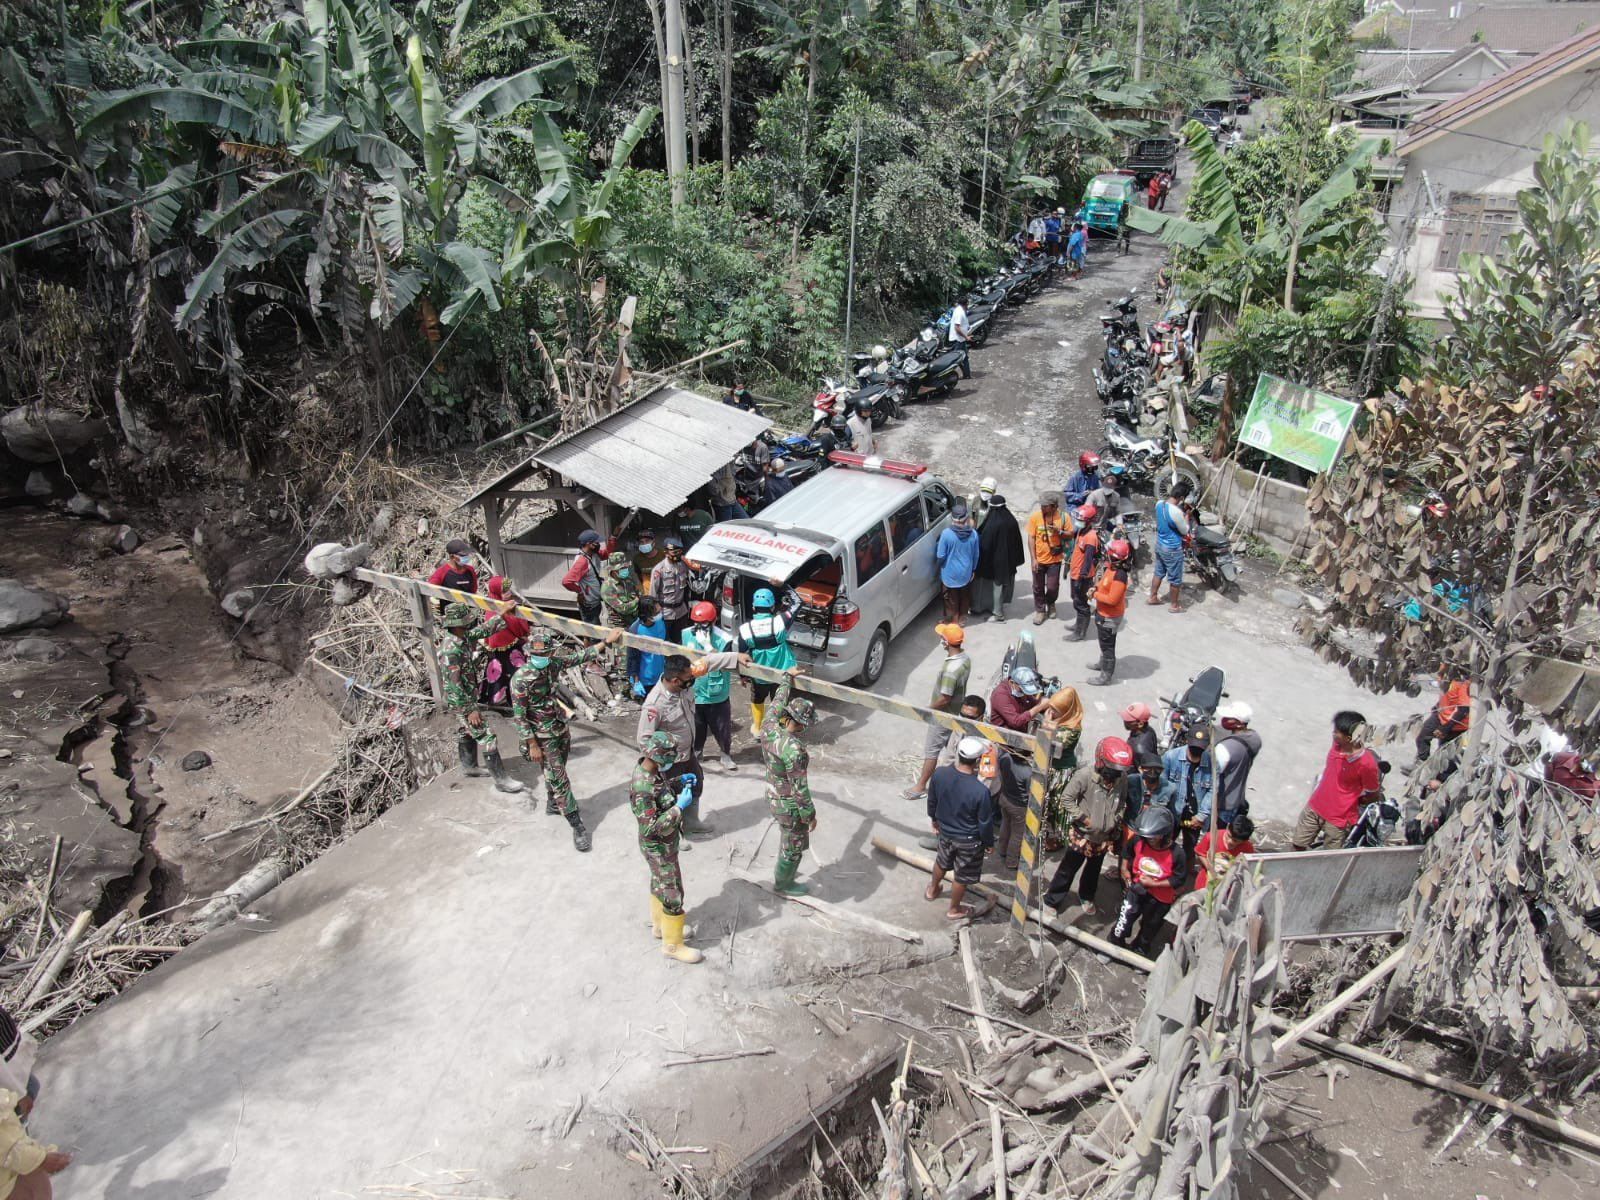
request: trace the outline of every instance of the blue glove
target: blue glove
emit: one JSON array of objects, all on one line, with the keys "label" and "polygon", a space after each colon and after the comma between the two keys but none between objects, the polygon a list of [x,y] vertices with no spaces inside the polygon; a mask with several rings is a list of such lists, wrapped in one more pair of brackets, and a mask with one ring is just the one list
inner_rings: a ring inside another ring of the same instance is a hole
[{"label": "blue glove", "polygon": [[676,806],[680,810],[685,810],[693,803],[694,797],[692,786],[685,785],[679,793]]},{"label": "blue glove", "polygon": [[698,782],[698,776],[692,773],[687,773],[680,776],[680,782],[691,788]]},{"label": "blue glove", "polygon": [[632,683],[632,695],[634,699],[641,700],[645,697],[646,691],[641,681],[635,679]]}]

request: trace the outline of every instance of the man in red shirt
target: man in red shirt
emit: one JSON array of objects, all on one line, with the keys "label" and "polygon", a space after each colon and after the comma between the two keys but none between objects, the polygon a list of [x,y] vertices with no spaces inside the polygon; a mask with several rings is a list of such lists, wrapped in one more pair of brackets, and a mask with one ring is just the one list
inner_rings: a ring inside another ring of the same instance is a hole
[{"label": "man in red shirt", "polygon": [[1175,840],[1176,820],[1170,808],[1163,805],[1154,805],[1144,809],[1136,819],[1132,837],[1126,840],[1121,855],[1121,874],[1125,889],[1123,899],[1109,937],[1113,944],[1134,950],[1145,957],[1153,957],[1166,915],[1175,901],[1177,884],[1187,876],[1188,859],[1180,840]]},{"label": "man in red shirt", "polygon": [[1332,743],[1322,776],[1299,818],[1292,836],[1292,848],[1297,851],[1309,850],[1322,836],[1325,850],[1342,848],[1350,830],[1357,822],[1362,807],[1381,790],[1381,772],[1377,756],[1364,745],[1368,730],[1364,717],[1358,712],[1346,710],[1334,714]]}]

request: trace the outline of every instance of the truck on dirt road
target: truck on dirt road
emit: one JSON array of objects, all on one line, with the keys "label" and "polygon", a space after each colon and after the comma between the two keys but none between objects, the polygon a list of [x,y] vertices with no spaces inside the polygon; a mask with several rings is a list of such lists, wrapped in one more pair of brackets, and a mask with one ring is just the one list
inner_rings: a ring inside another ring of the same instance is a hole
[{"label": "truck on dirt road", "polygon": [[1164,171],[1171,175],[1175,183],[1177,178],[1178,142],[1176,138],[1168,136],[1143,138],[1134,143],[1124,163],[1124,170],[1132,172],[1139,187],[1146,187],[1152,177]]}]

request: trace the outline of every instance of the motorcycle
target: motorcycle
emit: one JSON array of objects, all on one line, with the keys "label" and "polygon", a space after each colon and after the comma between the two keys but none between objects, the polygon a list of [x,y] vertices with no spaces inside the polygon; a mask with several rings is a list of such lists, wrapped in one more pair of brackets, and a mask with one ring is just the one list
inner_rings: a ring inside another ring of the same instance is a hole
[{"label": "motorcycle", "polygon": [[1060,678],[1054,676],[1046,677],[1039,669],[1036,643],[1032,631],[1024,630],[1018,633],[1016,641],[1008,648],[1003,658],[998,677],[990,685],[991,691],[1003,681],[1009,679],[1016,668],[1025,667],[1036,672],[1039,676],[1042,687],[1042,695],[1050,695],[1062,688]]},{"label": "motorcycle", "polygon": [[1185,546],[1185,563],[1217,591],[1226,593],[1239,579],[1239,568],[1229,537],[1219,529],[1201,523],[1198,510],[1191,507],[1186,510],[1190,521],[1191,535]]},{"label": "motorcycle", "polygon": [[1100,450],[1102,465],[1111,464],[1125,468],[1124,475],[1130,488],[1149,486],[1158,500],[1164,499],[1177,479],[1185,479],[1189,482],[1191,494],[1198,494],[1200,485],[1199,470],[1193,459],[1180,451],[1173,451],[1169,435],[1141,437],[1113,419],[1105,424],[1106,443]]},{"label": "motorcycle", "polygon": [[1162,697],[1161,702],[1166,708],[1164,722],[1167,732],[1167,748],[1185,745],[1191,733],[1199,729],[1211,729],[1217,707],[1228,694],[1224,689],[1226,675],[1220,667],[1213,666],[1207,668],[1194,677],[1181,695],[1174,699]]}]

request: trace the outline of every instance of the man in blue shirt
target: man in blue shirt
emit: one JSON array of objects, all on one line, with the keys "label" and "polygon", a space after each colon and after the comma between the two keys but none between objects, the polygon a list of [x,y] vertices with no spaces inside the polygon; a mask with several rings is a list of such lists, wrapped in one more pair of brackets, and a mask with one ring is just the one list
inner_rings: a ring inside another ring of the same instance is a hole
[{"label": "man in blue shirt", "polygon": [[970,606],[970,589],[976,571],[979,554],[979,536],[972,527],[966,505],[958,502],[952,510],[952,525],[940,535],[935,551],[943,592],[944,620],[948,623],[963,624]]},{"label": "man in blue shirt", "polygon": [[1087,246],[1087,233],[1086,224],[1081,223],[1075,223],[1067,242],[1067,256],[1070,261],[1074,276],[1082,275],[1084,268]]},{"label": "man in blue shirt", "polygon": [[[664,655],[630,647],[627,651],[627,669],[633,697],[641,701],[655,685],[662,675],[664,663]],[[639,601],[638,617],[629,628],[629,632],[643,636],[666,640],[668,636],[667,622],[661,617],[659,602],[646,596]]]},{"label": "man in blue shirt", "polygon": [[1044,243],[1045,253],[1051,258],[1060,260],[1061,252],[1061,237],[1064,209],[1059,208],[1046,217],[1044,223]]},{"label": "man in blue shirt", "polygon": [[1063,498],[1069,510],[1073,510],[1085,504],[1090,493],[1099,489],[1103,484],[1099,473],[1100,457],[1096,452],[1085,451],[1079,454],[1078,470],[1068,477],[1063,488]]},{"label": "man in blue shirt", "polygon": [[1163,757],[1163,780],[1176,790],[1172,804],[1181,824],[1182,842],[1191,859],[1201,827],[1209,822],[1213,792],[1213,778],[1210,729],[1200,728],[1190,733],[1185,745],[1172,748]]},{"label": "man in blue shirt", "polygon": [[1131,825],[1141,810],[1149,805],[1165,805],[1177,815],[1177,788],[1165,778],[1165,765],[1161,755],[1149,752],[1136,753],[1136,771],[1128,776],[1126,820]]},{"label": "man in blue shirt", "polygon": [[1182,612],[1180,597],[1183,574],[1185,544],[1191,532],[1189,522],[1182,505],[1190,494],[1191,486],[1187,479],[1179,479],[1172,485],[1167,498],[1156,506],[1155,515],[1157,538],[1154,553],[1155,563],[1147,602],[1151,605],[1160,604],[1159,592],[1162,579],[1168,580],[1170,588],[1170,612]]},{"label": "man in blue shirt", "polygon": [[946,873],[951,874],[953,887],[946,918],[954,922],[979,915],[962,901],[969,885],[979,882],[986,849],[995,843],[994,801],[987,785],[978,776],[978,765],[988,743],[975,736],[964,736],[957,744],[957,763],[936,769],[927,790],[927,813],[938,839],[938,852],[931,882],[924,895],[930,902],[939,898]]}]

